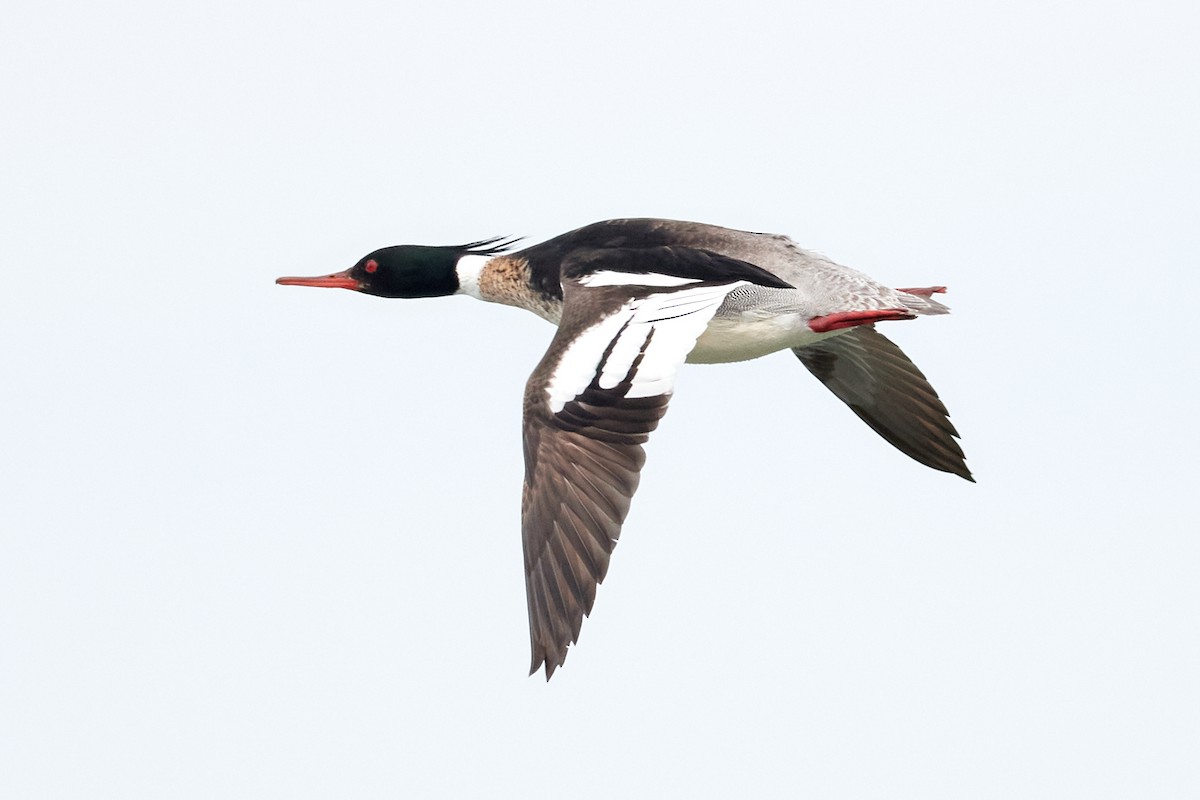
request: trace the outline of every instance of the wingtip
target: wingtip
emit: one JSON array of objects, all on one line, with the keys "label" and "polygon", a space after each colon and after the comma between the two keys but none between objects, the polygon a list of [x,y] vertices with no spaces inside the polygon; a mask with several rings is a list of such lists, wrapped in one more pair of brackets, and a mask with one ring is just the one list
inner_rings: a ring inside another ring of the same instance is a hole
[{"label": "wingtip", "polygon": [[977,483],[968,467],[966,466],[965,461],[960,461],[952,466],[940,467],[934,467],[962,478],[972,483]]},{"label": "wingtip", "polygon": [[[957,460],[952,469],[947,470],[972,483],[976,483],[972,473],[966,463],[965,456],[961,454],[961,448],[959,448],[960,456]],[[956,430],[953,435],[958,439],[958,434]]]},{"label": "wingtip", "polygon": [[535,654],[532,658],[529,674],[530,678],[537,673],[539,669],[544,667],[545,671],[545,680],[548,682],[558,667],[562,665],[561,661],[557,664],[549,658]]}]

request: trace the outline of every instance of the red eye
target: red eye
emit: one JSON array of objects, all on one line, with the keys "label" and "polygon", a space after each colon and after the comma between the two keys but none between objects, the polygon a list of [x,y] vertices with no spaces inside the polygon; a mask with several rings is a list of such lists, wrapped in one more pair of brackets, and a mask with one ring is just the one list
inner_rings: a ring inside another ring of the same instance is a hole
[{"label": "red eye", "polygon": [[371,259],[366,262],[364,266],[364,270],[368,273],[375,273],[378,268],[378,263],[373,259]]}]

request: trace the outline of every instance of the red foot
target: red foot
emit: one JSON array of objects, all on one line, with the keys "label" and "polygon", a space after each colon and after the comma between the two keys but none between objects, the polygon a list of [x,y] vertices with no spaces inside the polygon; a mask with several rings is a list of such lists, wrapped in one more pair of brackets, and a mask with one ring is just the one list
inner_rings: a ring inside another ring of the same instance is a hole
[{"label": "red foot", "polygon": [[882,321],[915,319],[915,315],[907,309],[897,309],[867,310],[861,311],[839,312],[814,318],[807,324],[812,331],[819,333]]},{"label": "red foot", "polygon": [[935,287],[911,288],[901,288],[896,290],[899,291],[923,297],[930,297],[936,293],[946,293],[947,289],[945,286],[933,286]]}]

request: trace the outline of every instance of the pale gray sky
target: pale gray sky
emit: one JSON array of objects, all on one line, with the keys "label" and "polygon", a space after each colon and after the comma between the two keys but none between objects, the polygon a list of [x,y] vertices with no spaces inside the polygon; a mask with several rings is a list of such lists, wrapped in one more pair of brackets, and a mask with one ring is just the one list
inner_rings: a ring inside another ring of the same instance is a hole
[{"label": "pale gray sky", "polygon": [[[1175,798],[1200,794],[1200,541],[1195,506],[1198,386],[1193,326],[1200,233],[1200,28],[1194,3],[618,3],[575,7],[560,3],[9,3],[1,33],[0,360],[5,421],[0,437],[0,797],[532,797]],[[946,284],[954,314],[886,328],[934,382],[959,427],[977,485],[919,467],[878,439],[786,353],[740,365],[684,368],[593,616],[552,683],[530,677],[519,527],[521,390],[553,330],[531,315],[462,298],[402,301],[273,286],[276,275],[330,273],[386,243],[450,244],[505,233],[540,239],[601,218],[658,215],[782,233],[895,286]]]}]

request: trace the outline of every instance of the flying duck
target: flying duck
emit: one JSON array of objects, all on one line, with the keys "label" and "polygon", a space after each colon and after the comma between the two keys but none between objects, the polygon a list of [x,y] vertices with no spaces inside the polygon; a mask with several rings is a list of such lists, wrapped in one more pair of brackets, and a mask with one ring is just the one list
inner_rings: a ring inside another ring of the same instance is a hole
[{"label": "flying duck", "polygon": [[347,270],[319,278],[281,277],[277,284],[343,288],[388,298],[419,298],[459,294],[526,309],[557,325],[557,332],[526,384],[523,417],[525,474],[522,503],[522,533],[532,657],[530,675],[544,665],[547,681],[565,660],[569,644],[577,643],[583,618],[591,613],[598,584],[604,579],[645,460],[643,445],[664,415],[680,364],[736,362],[789,348],[818,379],[889,443],[921,464],[973,481],[946,409],[922,373],[895,344],[875,330],[874,323],[948,313],[949,309],[933,297],[946,287],[893,289],[798,246],[786,236],[747,232],[705,224],[657,219],[619,219],[594,223],[514,253],[515,239],[492,238],[459,246],[390,246],[369,253]]}]

